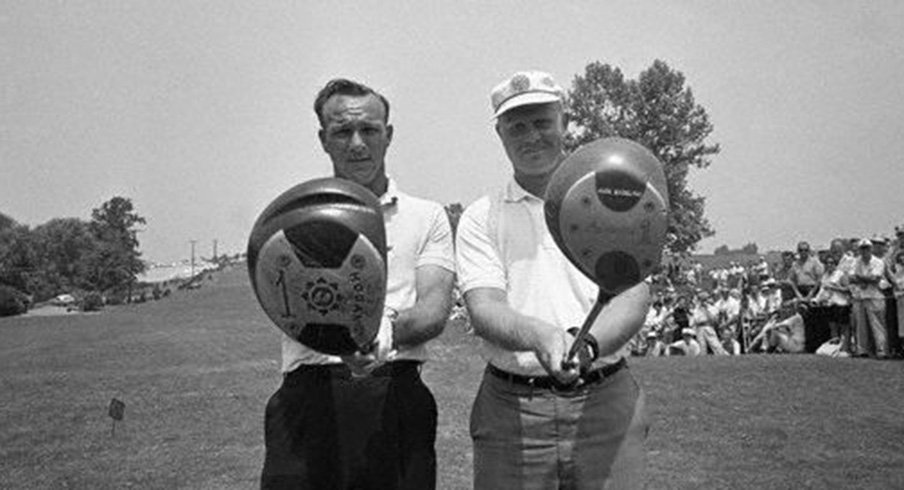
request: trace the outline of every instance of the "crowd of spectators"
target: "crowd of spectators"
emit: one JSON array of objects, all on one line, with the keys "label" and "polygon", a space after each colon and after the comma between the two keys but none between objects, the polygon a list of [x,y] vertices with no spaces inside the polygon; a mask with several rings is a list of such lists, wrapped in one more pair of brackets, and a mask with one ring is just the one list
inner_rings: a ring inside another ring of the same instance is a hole
[{"label": "crowd of spectators", "polygon": [[895,228],[895,239],[890,239],[877,235],[871,238],[835,239],[826,250],[814,251],[806,241],[798,243],[797,250],[781,252],[781,259],[770,265],[764,257],[707,269],[698,262],[668,263],[661,273],[652,277],[654,298],[643,329],[629,344],[632,354],[641,356],[696,355],[735,355],[753,353],[791,353],[814,352],[841,357],[870,357],[880,359],[904,359],[904,229],[903,225]]}]

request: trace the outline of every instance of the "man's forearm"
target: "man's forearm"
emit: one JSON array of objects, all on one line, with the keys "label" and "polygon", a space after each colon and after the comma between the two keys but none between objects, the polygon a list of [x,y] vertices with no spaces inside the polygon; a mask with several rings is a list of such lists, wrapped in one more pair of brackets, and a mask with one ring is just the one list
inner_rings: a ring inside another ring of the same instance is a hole
[{"label": "man's forearm", "polygon": [[469,292],[466,297],[473,327],[476,334],[482,338],[504,349],[511,351],[532,351],[540,344],[543,331],[554,327],[538,319],[519,313],[501,301],[492,301],[484,299],[477,299]]},{"label": "man's forearm", "polygon": [[439,335],[443,330],[451,309],[452,301],[452,288],[455,274],[439,266],[420,266],[416,272],[416,300],[413,307],[399,311],[393,326],[393,344],[397,346],[415,346],[432,339]]},{"label": "man's forearm", "polygon": [[601,312],[591,329],[591,333],[597,340],[600,356],[609,355],[617,351],[629,341],[642,327],[650,301],[649,286],[645,283],[641,283],[611,299]]},{"label": "man's forearm", "polygon": [[393,338],[395,346],[415,346],[433,339],[442,333],[450,310],[451,300],[449,304],[426,307],[419,305],[400,311],[394,322]]}]

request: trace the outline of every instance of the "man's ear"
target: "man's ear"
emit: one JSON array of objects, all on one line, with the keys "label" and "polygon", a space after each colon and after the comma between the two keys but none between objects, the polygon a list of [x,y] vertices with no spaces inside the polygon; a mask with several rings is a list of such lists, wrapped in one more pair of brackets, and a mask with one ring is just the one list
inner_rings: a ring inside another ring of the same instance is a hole
[{"label": "man's ear", "polygon": [[386,124],[386,134],[387,140],[390,144],[391,143],[394,132],[394,126],[390,124]]}]

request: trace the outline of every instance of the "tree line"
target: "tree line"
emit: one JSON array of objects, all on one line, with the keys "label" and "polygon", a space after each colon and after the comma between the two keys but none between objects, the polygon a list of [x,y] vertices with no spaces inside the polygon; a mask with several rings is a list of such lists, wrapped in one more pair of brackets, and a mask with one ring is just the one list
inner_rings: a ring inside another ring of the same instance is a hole
[{"label": "tree line", "polygon": [[125,296],[138,275],[147,268],[142,260],[137,237],[138,226],[146,223],[145,219],[136,213],[130,199],[117,195],[91,211],[90,221],[77,218],[55,218],[35,227],[21,224],[11,217],[0,213],[0,287],[5,287],[7,297],[12,294],[11,289],[28,296],[30,302],[42,302],[64,293],[88,294],[95,293],[111,299]]},{"label": "tree line", "polygon": [[724,255],[741,254],[754,255],[758,254],[758,248],[757,244],[753,242],[750,242],[738,249],[731,249],[728,245],[724,244],[714,249],[713,255]]}]

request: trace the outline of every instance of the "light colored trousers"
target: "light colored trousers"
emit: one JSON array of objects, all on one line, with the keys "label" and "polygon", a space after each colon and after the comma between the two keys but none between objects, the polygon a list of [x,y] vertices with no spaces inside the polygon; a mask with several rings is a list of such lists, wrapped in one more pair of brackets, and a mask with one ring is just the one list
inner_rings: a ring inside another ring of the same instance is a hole
[{"label": "light colored trousers", "polygon": [[884,356],[888,354],[885,321],[885,298],[877,298],[875,299],[852,299],[852,321],[855,327],[857,343],[857,354],[872,354],[872,345],[877,356]]},{"label": "light colored trousers", "polygon": [[729,355],[720,341],[718,335],[713,327],[708,325],[703,325],[696,327],[697,335],[697,340],[701,347],[701,354],[707,354],[707,345],[714,355]]},{"label": "light colored trousers", "polygon": [[898,324],[898,334],[903,344],[904,342],[904,295],[896,297],[897,312]]},{"label": "light colored trousers", "polygon": [[644,394],[628,369],[624,368],[612,376],[592,385],[567,393],[557,393],[512,383],[485,373],[471,412],[470,427],[474,451],[474,490],[542,490],[637,489],[643,487],[646,458],[644,443],[649,427],[646,414]]}]

